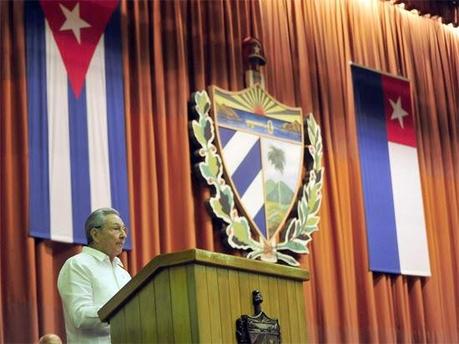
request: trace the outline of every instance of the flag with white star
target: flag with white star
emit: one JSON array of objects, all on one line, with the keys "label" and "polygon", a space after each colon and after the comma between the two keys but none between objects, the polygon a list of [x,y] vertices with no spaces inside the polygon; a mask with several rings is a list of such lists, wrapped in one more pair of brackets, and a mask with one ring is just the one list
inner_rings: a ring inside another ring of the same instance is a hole
[{"label": "flag with white star", "polygon": [[[115,1],[42,0],[25,2],[25,27],[26,41],[29,145],[29,233],[33,236],[57,241],[85,244],[86,240],[84,230],[84,221],[92,210],[102,207],[112,207],[118,209],[125,222],[129,222],[128,186],[127,175],[121,39],[119,2]],[[130,248],[130,240],[125,247]]]},{"label": "flag with white star", "polygon": [[370,270],[374,271],[408,275],[431,276],[430,268],[422,194],[417,148],[417,144],[409,81],[405,79],[381,73],[352,64],[353,89],[358,138],[368,244]]}]

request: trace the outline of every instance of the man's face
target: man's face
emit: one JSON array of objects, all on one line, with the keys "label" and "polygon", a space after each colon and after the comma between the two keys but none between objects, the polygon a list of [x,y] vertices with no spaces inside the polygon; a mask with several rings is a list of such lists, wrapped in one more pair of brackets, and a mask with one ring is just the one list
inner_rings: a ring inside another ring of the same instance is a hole
[{"label": "man's face", "polygon": [[105,217],[105,223],[101,229],[95,229],[93,236],[94,242],[96,244],[96,248],[105,253],[113,260],[117,256],[121,254],[124,243],[127,236],[127,230],[122,220],[119,216],[114,214],[110,214]]}]

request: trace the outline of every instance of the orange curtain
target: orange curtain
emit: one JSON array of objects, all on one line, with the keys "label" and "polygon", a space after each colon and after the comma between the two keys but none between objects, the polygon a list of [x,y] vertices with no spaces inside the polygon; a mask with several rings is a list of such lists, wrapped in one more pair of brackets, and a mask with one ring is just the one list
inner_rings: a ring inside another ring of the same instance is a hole
[{"label": "orange curtain", "polygon": [[[189,119],[187,105],[191,93],[213,84],[231,90],[243,89],[241,42],[247,35],[258,37],[263,43],[268,63],[264,70],[268,92],[287,105],[303,107],[304,113],[312,112],[321,124],[324,143],[325,184],[320,226],[310,247],[311,254],[302,258],[302,266],[311,272],[311,280],[304,286],[308,317],[308,337],[313,342],[459,342],[459,193],[458,116],[459,34],[451,29],[385,2],[356,0],[290,1],[286,0],[232,1],[122,1],[123,60],[124,68],[131,226],[134,248],[121,256],[133,275],[156,254],[195,247],[227,253],[205,207],[210,192],[192,172],[188,126]],[[383,71],[404,76],[411,80],[416,118],[421,173],[432,274],[431,278],[405,277],[368,272],[365,224],[349,61]],[[0,2],[0,152],[1,156],[0,175],[0,342],[33,342],[42,334],[52,332],[64,336],[61,306],[55,286],[58,272],[64,261],[79,250],[78,246],[27,237],[28,172],[27,105],[23,19],[23,2]]]}]

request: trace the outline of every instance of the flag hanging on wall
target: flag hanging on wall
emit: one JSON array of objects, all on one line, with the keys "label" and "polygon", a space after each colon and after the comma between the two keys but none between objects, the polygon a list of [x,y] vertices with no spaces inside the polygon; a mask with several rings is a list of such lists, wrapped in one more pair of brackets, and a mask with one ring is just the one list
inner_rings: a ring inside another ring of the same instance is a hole
[{"label": "flag hanging on wall", "polygon": [[[129,225],[129,208],[127,176],[122,61],[119,1],[88,1],[62,0],[56,1],[25,2],[25,20],[27,67],[29,149],[29,201],[30,235],[62,242],[85,243],[84,222],[91,211],[103,207],[112,207],[118,210],[125,222]],[[130,248],[129,236],[125,248]]]},{"label": "flag hanging on wall", "polygon": [[380,73],[355,65],[351,65],[352,73],[363,191],[368,242],[370,270],[374,271],[408,275],[431,276],[430,268],[417,149],[409,80]]}]

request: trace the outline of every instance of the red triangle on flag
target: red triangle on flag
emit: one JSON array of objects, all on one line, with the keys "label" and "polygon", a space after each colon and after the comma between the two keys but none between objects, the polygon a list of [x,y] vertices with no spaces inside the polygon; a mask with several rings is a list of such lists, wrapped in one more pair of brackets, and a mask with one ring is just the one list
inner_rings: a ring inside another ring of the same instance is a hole
[{"label": "red triangle on flag", "polygon": [[47,0],[40,0],[40,3],[61,55],[69,78],[72,89],[76,97],[79,97],[89,65],[99,41],[105,29],[107,24],[119,2],[118,0],[94,0],[90,1],[64,0],[57,1]]}]

